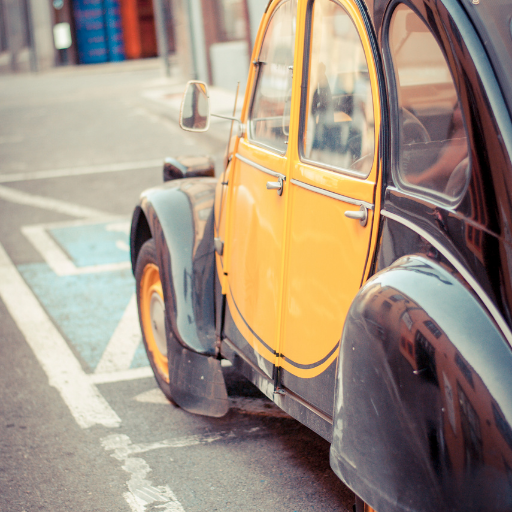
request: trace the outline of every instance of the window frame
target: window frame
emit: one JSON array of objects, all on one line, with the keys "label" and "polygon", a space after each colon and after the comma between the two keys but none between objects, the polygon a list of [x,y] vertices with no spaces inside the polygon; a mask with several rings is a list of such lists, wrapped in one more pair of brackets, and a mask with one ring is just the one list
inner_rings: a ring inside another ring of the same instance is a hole
[{"label": "window frame", "polygon": [[[463,106],[457,84],[450,61],[459,64],[457,57],[453,54],[450,60],[445,50],[445,45],[437,36],[431,25],[412,2],[405,0],[393,0],[389,4],[382,28],[382,45],[385,68],[390,118],[389,126],[390,130],[390,173],[393,185],[403,193],[426,200],[433,204],[444,208],[455,209],[459,206],[466,194],[472,179],[473,169],[472,146],[471,134],[466,120],[468,116]],[[425,25],[436,42],[443,56],[448,70],[461,108],[464,127],[467,137],[468,155],[469,161],[468,165],[469,169],[465,184],[458,196],[451,198],[427,187],[415,186],[407,183],[401,178],[400,167],[400,143],[399,102],[398,85],[396,79],[396,73],[390,45],[390,26],[396,9],[402,5],[413,11]]]},{"label": "window frame", "polygon": [[[366,173],[331,165],[307,158],[304,154],[304,146],[302,142],[306,127],[306,116],[308,103],[312,32],[313,7],[316,0],[309,0],[306,13],[306,23],[303,52],[303,62],[299,120],[298,143],[297,148],[300,161],[304,163],[336,173],[365,180],[369,177],[379,158],[380,132],[382,124],[382,119],[380,95],[380,83],[377,71],[377,57],[375,53],[375,44],[373,40],[373,34],[364,13],[361,9],[358,2],[354,2],[354,7],[358,10],[364,24],[364,30],[367,35],[371,56],[361,38],[361,31],[352,14],[341,0],[328,0],[341,7],[347,14],[357,32],[366,59],[369,75],[375,72],[376,78],[375,83],[370,82],[374,123],[374,157],[368,173]],[[373,65],[373,69],[370,68],[370,60]]]},{"label": "window frame", "polygon": [[[270,25],[277,11],[287,2],[293,2],[293,0],[281,0],[274,8],[267,23],[258,54],[258,60],[251,62],[251,65],[257,67],[255,71],[253,80],[249,106],[247,117],[247,140],[254,145],[262,148],[280,156],[284,156],[287,154],[289,146],[289,142],[286,143],[286,147],[284,151],[281,151],[258,140],[253,137],[252,128],[252,118],[256,95],[261,77],[261,71],[260,58],[262,50],[267,34]],[[296,33],[293,48],[293,54],[295,59],[296,45]],[[292,85],[292,98],[293,96],[293,83]],[[295,14],[297,17],[297,10]]]}]

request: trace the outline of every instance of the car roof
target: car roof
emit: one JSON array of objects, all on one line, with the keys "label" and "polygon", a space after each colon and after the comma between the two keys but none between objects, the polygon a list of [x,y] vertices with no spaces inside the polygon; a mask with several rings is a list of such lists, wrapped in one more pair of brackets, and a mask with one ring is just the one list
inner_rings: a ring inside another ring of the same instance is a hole
[{"label": "car roof", "polygon": [[[452,13],[454,8],[461,7],[465,11],[477,33],[486,51],[499,83],[510,113],[512,116],[512,29],[511,25],[512,7],[512,0],[475,0],[479,3],[473,4],[473,0],[440,0]],[[393,0],[361,0],[365,5],[379,33],[385,10]],[[463,38],[468,36],[461,30]]]}]

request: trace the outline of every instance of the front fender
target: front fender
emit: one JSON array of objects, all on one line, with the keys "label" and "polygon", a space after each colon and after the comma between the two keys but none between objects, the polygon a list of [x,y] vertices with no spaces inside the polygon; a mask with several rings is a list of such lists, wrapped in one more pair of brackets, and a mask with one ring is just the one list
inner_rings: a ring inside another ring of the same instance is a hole
[{"label": "front fender", "polygon": [[140,204],[134,211],[130,240],[132,263],[135,267],[138,253],[145,240],[154,237],[165,303],[166,327],[171,395],[176,403],[189,412],[218,417],[224,415],[230,407],[219,359],[217,359],[215,327],[215,269],[213,219],[213,202],[216,180],[207,178],[191,178],[171,181],[142,193]]},{"label": "front fender", "polygon": [[151,235],[155,239],[166,308],[166,315],[174,337],[184,347],[202,354],[215,355],[215,307],[214,294],[215,264],[213,240],[213,200],[215,192],[216,180],[207,178],[192,178],[171,181],[142,193],[139,210],[135,210],[131,237],[132,265],[136,263],[137,251],[141,244],[136,234],[145,232],[142,227],[146,221]]},{"label": "front fender", "polygon": [[406,256],[369,280],[358,294],[347,317],[341,342],[331,450],[331,465],[340,478],[368,503],[380,512],[457,510],[504,511],[512,509],[512,350],[484,307],[458,275],[438,263],[421,256]]}]

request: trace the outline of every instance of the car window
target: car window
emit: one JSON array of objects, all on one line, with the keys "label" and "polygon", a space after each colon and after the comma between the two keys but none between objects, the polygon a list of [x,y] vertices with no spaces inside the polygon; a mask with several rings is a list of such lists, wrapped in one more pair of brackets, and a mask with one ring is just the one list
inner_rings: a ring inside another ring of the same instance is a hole
[{"label": "car window", "polygon": [[294,50],[296,7],[296,0],[285,0],[276,9],[267,28],[258,61],[258,74],[249,121],[249,136],[251,140],[282,152],[286,152],[287,144],[292,81]]},{"label": "car window", "polygon": [[416,13],[404,5],[399,5],[392,15],[389,31],[389,43],[397,90],[398,108],[399,146],[397,175],[399,183],[408,188],[452,202],[461,197],[469,178],[470,166],[467,136],[463,114],[451,73],[441,49],[434,36]]},{"label": "car window", "polygon": [[300,143],[302,158],[331,167],[353,171],[368,176],[373,163],[375,142],[374,117],[371,87],[368,68],[363,46],[355,25],[348,13],[342,6],[331,0],[316,0],[312,8],[310,26],[311,39],[309,56],[307,97],[303,103],[303,118]]}]

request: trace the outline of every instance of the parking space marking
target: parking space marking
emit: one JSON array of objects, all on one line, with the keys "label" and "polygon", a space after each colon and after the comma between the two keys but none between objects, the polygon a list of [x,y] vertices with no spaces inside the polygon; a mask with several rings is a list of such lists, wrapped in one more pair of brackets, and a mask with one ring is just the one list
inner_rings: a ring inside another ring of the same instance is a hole
[{"label": "parking space marking", "polygon": [[14,203],[48,210],[74,217],[87,218],[106,217],[108,213],[95,209],[52,198],[31,194],[0,185],[0,199]]},{"label": "parking space marking", "polygon": [[[100,272],[109,272],[117,270],[132,268],[128,258],[128,254],[123,246],[125,256],[124,261],[118,261],[81,266],[77,266],[50,234],[54,230],[58,235],[59,231],[66,228],[81,227],[86,226],[91,223],[95,225],[101,224],[110,225],[119,225],[119,223],[129,224],[129,221],[124,218],[114,217],[105,217],[101,218],[96,218],[89,223],[83,220],[79,221],[52,223],[24,226],[21,229],[22,232],[44,259],[56,275],[61,276],[66,276]],[[120,250],[118,244],[116,249]],[[118,240],[115,244],[122,241]]]},{"label": "parking space marking", "polygon": [[[18,265],[18,270],[55,323],[84,363],[86,372],[93,372],[100,361],[126,309],[134,290],[134,279],[129,269],[108,272],[66,276],[57,276],[44,262]],[[135,363],[138,367],[141,362],[139,357]]]},{"label": "parking space marking", "polygon": [[95,373],[105,373],[121,371],[129,369],[135,356],[136,351],[140,344],[141,340],[141,333],[138,318],[136,295],[134,293],[127,307],[98,364],[95,369]]},{"label": "parking space marking", "polygon": [[129,257],[128,237],[130,228],[130,220],[125,217],[108,217],[24,226],[22,231],[46,262],[20,265],[18,269],[55,322],[90,369],[102,375],[112,372],[116,373],[119,380],[126,380],[130,374],[119,375],[131,368],[148,364],[142,345],[136,302],[133,292],[134,284]]},{"label": "parking space marking", "polygon": [[129,171],[133,170],[155,168],[162,166],[162,159],[156,159],[137,162],[127,162],[93,166],[34,171],[12,173],[0,175],[0,183],[27,181],[52,178],[66,177],[105,173]]},{"label": "parking space marking", "polygon": [[168,485],[164,486],[154,487],[150,481],[145,478],[151,469],[144,459],[137,457],[130,457],[134,453],[141,453],[132,451],[129,447],[138,446],[132,444],[128,436],[124,435],[113,435],[102,439],[102,445],[106,451],[113,451],[112,456],[123,463],[122,468],[131,475],[127,484],[130,491],[123,495],[133,512],[145,512],[149,505],[152,510],[157,509],[168,512],[185,512],[183,507]]},{"label": "parking space marking", "polygon": [[184,512],[184,509],[168,485],[155,487],[145,478],[151,469],[145,460],[139,457],[132,457],[150,451],[169,448],[183,448],[227,440],[254,434],[259,435],[266,434],[260,427],[253,427],[248,429],[241,429],[193,435],[150,443],[133,444],[130,438],[124,434],[113,434],[106,437],[101,440],[102,445],[106,451],[112,452],[111,456],[123,463],[122,468],[131,475],[127,484],[130,492],[124,494],[125,499],[131,508],[133,512],[145,512],[149,507],[170,512]]},{"label": "parking space marking", "polygon": [[109,373],[97,374],[96,373],[88,375],[90,382],[97,384],[112,383],[133,380],[144,378],[153,377],[153,372],[150,365],[138,368],[132,368],[128,370]]},{"label": "parking space marking", "polygon": [[96,387],[88,378],[66,342],[52,322],[0,244],[0,295],[7,309],[31,348],[48,377],[50,385],[56,388],[80,427],[87,428],[97,424],[109,427],[118,427],[122,421],[100,393]]},{"label": "parking space marking", "polygon": [[[266,397],[256,398],[233,396],[229,396],[230,410],[235,411],[241,414],[253,416],[280,418],[290,418],[290,416],[267,398]],[[172,403],[165,396],[159,388],[153,388],[138,395],[133,398],[136,402],[158,404],[168,406]]]}]

